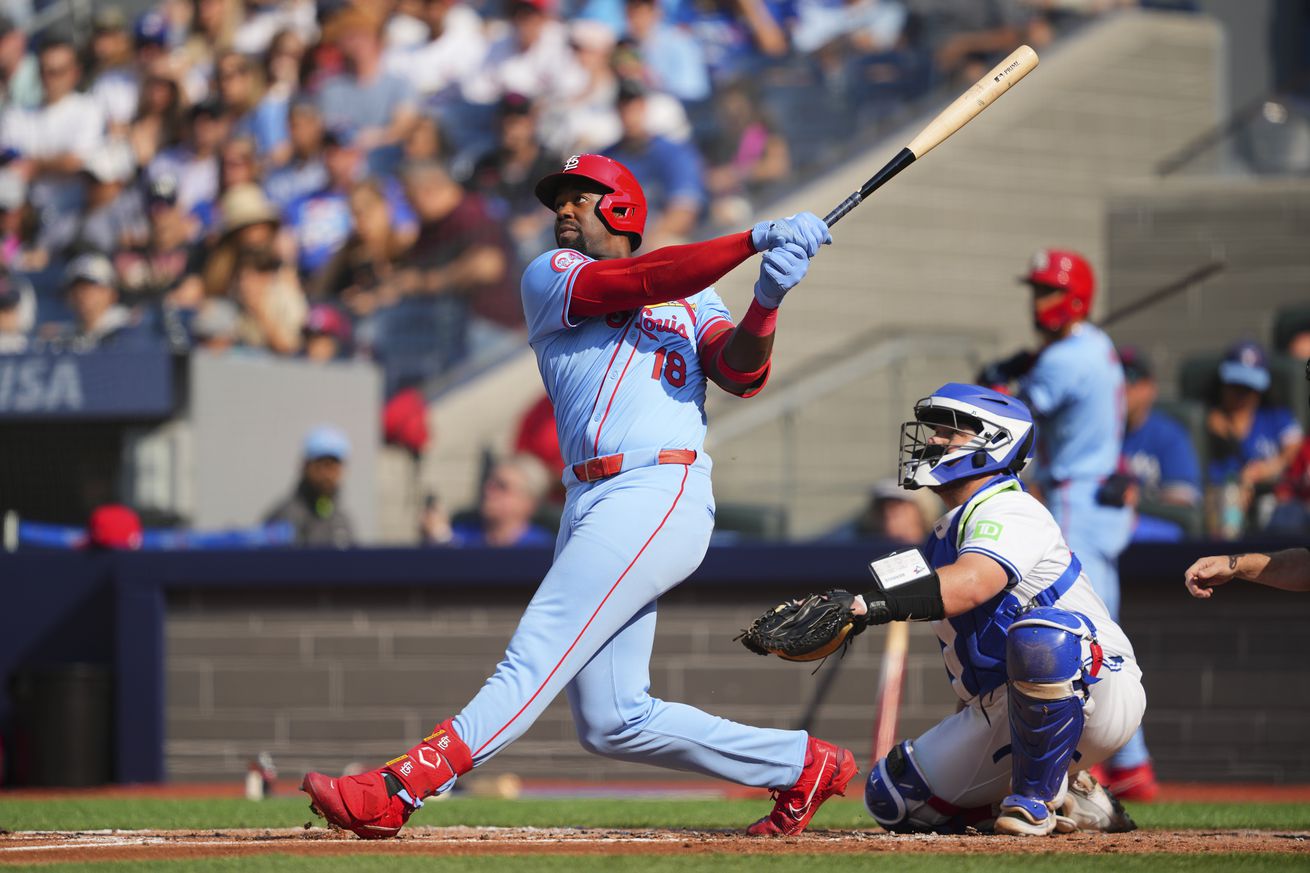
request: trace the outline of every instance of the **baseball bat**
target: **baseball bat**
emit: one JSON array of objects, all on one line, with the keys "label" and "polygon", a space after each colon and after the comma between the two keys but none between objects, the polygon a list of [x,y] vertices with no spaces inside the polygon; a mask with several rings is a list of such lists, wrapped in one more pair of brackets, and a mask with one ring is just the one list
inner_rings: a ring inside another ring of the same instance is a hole
[{"label": "baseball bat", "polygon": [[1227,265],[1225,261],[1215,260],[1203,265],[1174,281],[1158,288],[1142,297],[1111,312],[1097,323],[1099,327],[1105,328],[1127,317],[1152,306],[1203,281],[1224,270]]},{"label": "baseball bat", "polygon": [[1023,44],[973,85],[931,121],[895,156],[823,219],[829,228],[879,188],[961,128],[1035,68],[1040,60],[1032,47]]},{"label": "baseball bat", "polygon": [[884,647],[879,684],[876,719],[874,724],[871,768],[889,752],[896,740],[909,634],[909,622],[897,621],[889,624]]}]

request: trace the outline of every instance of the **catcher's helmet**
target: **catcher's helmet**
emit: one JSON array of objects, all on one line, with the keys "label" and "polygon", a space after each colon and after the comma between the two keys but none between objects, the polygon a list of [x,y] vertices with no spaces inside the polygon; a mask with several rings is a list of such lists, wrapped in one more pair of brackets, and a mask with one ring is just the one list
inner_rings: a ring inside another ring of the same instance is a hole
[{"label": "catcher's helmet", "polygon": [[[898,475],[904,488],[913,489],[925,486],[939,486],[981,475],[1003,473],[1019,474],[1033,456],[1035,428],[1031,412],[1018,399],[981,386],[956,383],[949,383],[915,404],[915,419],[902,424]],[[939,426],[970,437],[959,445],[945,445],[932,441]]]},{"label": "catcher's helmet", "polygon": [[602,155],[582,154],[569,157],[560,171],[542,178],[535,187],[535,195],[548,209],[555,210],[555,198],[559,188],[568,181],[586,179],[608,189],[597,205],[596,212],[602,222],[613,234],[628,234],[632,240],[634,250],[639,248],[648,210],[645,196],[635,176],[622,164]]},{"label": "catcher's helmet", "polygon": [[1038,327],[1054,332],[1061,330],[1070,323],[1086,318],[1090,312],[1094,293],[1094,274],[1087,260],[1078,253],[1069,250],[1043,249],[1034,254],[1029,271],[1021,280],[1033,286],[1050,290],[1060,296],[1047,300],[1043,299],[1034,317]]}]

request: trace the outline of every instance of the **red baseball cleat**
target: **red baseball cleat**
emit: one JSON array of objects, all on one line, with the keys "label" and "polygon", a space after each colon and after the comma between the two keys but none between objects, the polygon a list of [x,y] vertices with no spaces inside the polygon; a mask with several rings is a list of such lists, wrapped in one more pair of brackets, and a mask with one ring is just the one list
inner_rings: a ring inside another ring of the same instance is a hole
[{"label": "red baseball cleat", "polygon": [[775,802],[773,812],[748,827],[747,833],[753,835],[797,835],[803,832],[822,803],[835,794],[843,794],[847,785],[859,770],[850,751],[811,737],[808,742],[805,764],[799,779],[792,787],[772,791]]},{"label": "red baseball cleat", "polygon": [[1158,796],[1159,789],[1152,763],[1148,761],[1137,766],[1126,768],[1108,768],[1105,786],[1117,799],[1143,802],[1151,802]]},{"label": "red baseball cleat", "polygon": [[363,839],[382,839],[395,837],[406,822],[413,811],[421,806],[421,800],[412,806],[399,797],[403,789],[396,777],[385,770],[379,769],[363,774],[345,777],[332,777],[319,773],[307,773],[300,788],[310,796],[312,812],[323,817],[331,825],[354,833]]},{"label": "red baseball cleat", "polygon": [[332,777],[318,773],[307,773],[300,788],[311,798],[311,810],[326,819],[332,826],[352,832],[364,839],[395,838],[414,810],[421,808],[423,799],[449,789],[457,777],[472,769],[472,754],[447,721],[440,725],[418,745],[378,769],[354,776]]}]

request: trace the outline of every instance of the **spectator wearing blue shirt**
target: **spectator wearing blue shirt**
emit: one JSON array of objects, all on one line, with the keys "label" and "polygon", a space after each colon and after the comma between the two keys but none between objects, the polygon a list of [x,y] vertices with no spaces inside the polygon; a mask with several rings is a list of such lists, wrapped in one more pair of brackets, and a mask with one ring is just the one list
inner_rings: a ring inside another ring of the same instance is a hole
[{"label": "spectator wearing blue shirt", "polygon": [[[296,241],[299,254],[299,269],[302,275],[309,276],[327,264],[349,237],[354,226],[350,205],[350,193],[363,174],[363,155],[351,131],[347,129],[333,129],[325,135],[323,152],[327,183],[317,191],[292,202],[285,210],[285,220]],[[388,178],[380,184],[387,201],[395,228],[412,230],[416,225],[414,214],[396,180]]]},{"label": "spectator wearing blue shirt", "polygon": [[1234,482],[1241,487],[1243,507],[1248,507],[1256,489],[1269,487],[1276,483],[1294,457],[1302,437],[1301,426],[1290,409],[1268,403],[1266,395],[1271,379],[1264,350],[1257,342],[1243,341],[1231,347],[1219,367],[1219,392],[1217,403],[1208,411],[1206,423],[1211,443],[1211,459],[1208,471],[1209,484],[1213,486]]},{"label": "spectator wearing blue shirt", "polygon": [[1150,360],[1138,349],[1126,347],[1119,350],[1125,381],[1126,426],[1122,452],[1125,465],[1138,485],[1137,520],[1133,536],[1133,541],[1175,541],[1183,539],[1184,529],[1176,522],[1151,513],[1158,506],[1198,508],[1201,498],[1200,468],[1187,430],[1173,418],[1153,408],[1159,392]]},{"label": "spectator wearing blue shirt", "polygon": [[655,86],[685,102],[700,102],[708,100],[711,95],[710,79],[702,48],[690,34],[666,23],[657,0],[626,0],[626,15],[627,35],[635,42],[643,57],[654,80]]},{"label": "spectator wearing blue shirt", "polygon": [[288,111],[290,153],[285,163],[269,171],[265,176],[264,187],[269,197],[279,209],[285,210],[295,201],[322,189],[328,184],[328,176],[323,158],[325,131],[322,116],[316,104],[307,100],[300,100],[292,103]]},{"label": "spectator wearing blue shirt", "polygon": [[476,520],[466,522],[456,521],[452,526],[451,545],[504,547],[549,546],[554,544],[554,535],[532,522],[550,486],[549,474],[543,464],[531,455],[515,454],[495,464],[483,484],[481,502]]},{"label": "spectator wearing blue shirt", "polygon": [[275,164],[285,161],[290,151],[286,99],[265,99],[262,73],[250,59],[235,51],[226,51],[219,56],[215,65],[218,95],[231,120],[231,135],[235,137],[247,137],[253,140],[260,158]]},{"label": "spectator wearing blue shirt", "polygon": [[627,166],[642,184],[653,219],[648,225],[645,246],[648,250],[686,240],[695,226],[706,200],[700,157],[693,147],[684,143],[676,143],[657,135],[651,135],[647,127],[647,90],[640,81],[626,80],[620,83],[617,105],[623,131],[621,140],[602,153]]},{"label": "spectator wearing blue shirt", "polygon": [[389,173],[400,160],[402,143],[418,119],[416,98],[408,81],[383,71],[380,34],[381,22],[371,5],[353,4],[333,15],[329,22],[327,36],[338,44],[348,71],[325,81],[319,95],[319,104],[328,128],[350,128],[355,135],[358,145],[366,154],[372,173]]}]

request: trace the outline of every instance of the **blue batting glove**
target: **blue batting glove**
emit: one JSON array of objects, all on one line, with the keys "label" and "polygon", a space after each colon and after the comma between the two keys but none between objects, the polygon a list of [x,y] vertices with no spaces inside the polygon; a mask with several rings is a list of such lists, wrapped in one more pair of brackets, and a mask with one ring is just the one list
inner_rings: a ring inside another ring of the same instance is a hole
[{"label": "blue batting glove", "polygon": [[796,286],[804,277],[808,270],[809,258],[803,248],[795,243],[787,243],[764,252],[759,278],[754,288],[755,299],[765,308],[774,309],[780,305],[787,292]]},{"label": "blue batting glove", "polygon": [[831,244],[832,238],[829,230],[822,220],[812,213],[805,212],[784,218],[761,222],[753,227],[751,234],[752,245],[760,253],[787,243],[795,243],[801,246],[808,257],[814,257],[822,245]]}]

